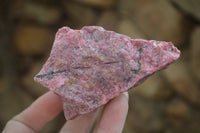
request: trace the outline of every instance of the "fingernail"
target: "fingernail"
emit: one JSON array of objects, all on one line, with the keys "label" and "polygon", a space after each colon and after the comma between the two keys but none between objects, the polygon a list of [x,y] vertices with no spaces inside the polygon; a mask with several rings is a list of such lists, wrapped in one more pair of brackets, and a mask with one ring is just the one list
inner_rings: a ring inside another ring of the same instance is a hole
[{"label": "fingernail", "polygon": [[123,92],[124,96],[126,96],[127,100],[129,97],[127,90],[126,92]]}]

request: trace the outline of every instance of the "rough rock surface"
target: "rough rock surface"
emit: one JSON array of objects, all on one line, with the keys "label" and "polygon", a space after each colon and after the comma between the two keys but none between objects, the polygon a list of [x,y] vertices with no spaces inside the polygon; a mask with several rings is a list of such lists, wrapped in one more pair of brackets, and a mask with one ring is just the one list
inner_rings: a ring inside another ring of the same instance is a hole
[{"label": "rough rock surface", "polygon": [[67,27],[63,27],[57,32],[53,47],[49,58],[39,73],[35,76],[35,80],[56,93],[62,97],[65,116],[67,120],[72,119],[78,115],[87,113],[107,103],[108,101],[117,96],[122,92],[126,91],[131,88],[140,84],[145,79],[156,71],[165,68],[179,58],[180,52],[172,43],[150,40],[150,41],[139,39],[132,39],[127,36],[116,33],[112,31],[105,31],[102,27],[94,26],[88,26],[83,28],[80,30],[73,30]]}]

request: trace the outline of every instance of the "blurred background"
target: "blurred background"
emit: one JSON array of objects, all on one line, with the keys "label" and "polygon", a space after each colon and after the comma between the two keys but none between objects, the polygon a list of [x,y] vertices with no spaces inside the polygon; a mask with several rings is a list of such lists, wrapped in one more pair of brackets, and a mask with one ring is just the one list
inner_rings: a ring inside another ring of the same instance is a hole
[{"label": "blurred background", "polygon": [[[47,89],[36,83],[33,80],[34,75],[39,71],[49,55],[53,42],[56,31],[63,26],[68,26],[72,28],[79,29],[83,26],[88,25],[97,25],[102,26],[106,29],[115,31],[129,36],[133,38],[138,38],[156,40],[172,41],[182,52],[180,59],[175,63],[165,70],[156,73],[141,85],[134,89],[129,91],[130,97],[130,106],[128,115],[124,129],[124,133],[200,133],[200,39],[200,0],[7,0],[1,1],[0,4],[0,130],[1,132],[7,121],[30,105],[35,99],[47,91]],[[47,124],[41,133],[56,133],[65,121],[62,113],[55,120]]]}]

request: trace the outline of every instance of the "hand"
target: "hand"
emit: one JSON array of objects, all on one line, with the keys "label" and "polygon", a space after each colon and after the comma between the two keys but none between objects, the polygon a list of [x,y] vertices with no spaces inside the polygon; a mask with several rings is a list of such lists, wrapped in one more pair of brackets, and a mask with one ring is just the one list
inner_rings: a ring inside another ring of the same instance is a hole
[{"label": "hand", "polygon": [[[50,121],[59,114],[62,110],[62,104],[59,96],[55,94],[52,92],[48,92],[42,96],[35,101],[32,105],[22,112],[9,121],[8,122],[3,131],[3,133],[35,133],[39,132],[46,123]],[[123,128],[128,110],[128,93],[126,92],[110,101],[109,103],[105,105],[103,111],[99,120],[94,130],[94,133],[122,133]],[[73,120],[67,121],[66,123],[60,131],[60,133],[88,133],[93,124],[98,112],[98,110],[97,110],[87,114],[78,116]]]}]

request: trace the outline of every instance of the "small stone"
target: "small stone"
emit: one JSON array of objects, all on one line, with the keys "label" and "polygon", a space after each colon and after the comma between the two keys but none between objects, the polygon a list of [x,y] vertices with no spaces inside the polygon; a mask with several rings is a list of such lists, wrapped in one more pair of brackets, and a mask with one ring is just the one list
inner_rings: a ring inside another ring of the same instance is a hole
[{"label": "small stone", "polygon": [[32,20],[37,22],[41,24],[49,25],[54,24],[60,19],[61,15],[61,14],[58,9],[51,7],[46,6],[39,4],[38,4],[31,2],[26,2],[23,7],[21,11],[22,12],[18,12],[20,13],[16,15],[19,15],[23,20],[24,18],[27,19]]},{"label": "small stone", "polygon": [[107,10],[102,13],[97,21],[96,25],[99,26],[103,27],[108,30],[116,31],[117,27],[118,29],[119,22],[119,18],[118,14],[114,11],[110,10]]},{"label": "small stone", "polygon": [[131,22],[132,21],[128,19],[124,19],[120,21],[118,30],[117,31],[121,34],[127,35],[128,36],[132,38],[137,38],[146,39],[146,37],[143,33],[138,27],[135,23]]},{"label": "small stone", "polygon": [[[187,133],[190,126],[193,120],[191,122],[189,119],[190,117],[193,117],[193,115],[191,116],[191,112],[189,107],[186,103],[179,99],[175,99],[169,103],[170,104],[165,107],[167,107],[166,110],[166,116],[168,123],[174,127],[175,127],[180,130],[176,131],[179,132],[179,131],[183,132],[186,132]],[[189,123],[186,125],[188,125],[186,129],[184,129],[184,131],[180,131],[182,130],[182,127],[184,127],[185,123]],[[189,133],[191,131],[190,129]]]},{"label": "small stone", "polygon": [[193,81],[191,76],[190,75],[188,70],[187,69],[186,64],[183,60],[182,62],[179,62],[172,65],[167,69],[162,72],[163,74],[171,85],[173,86],[172,89],[174,89],[179,95],[183,97],[190,102],[196,105],[200,105],[200,101],[199,99],[200,95],[200,91],[198,85]]},{"label": "small stone", "polygon": [[93,8],[92,10],[92,8],[85,5],[82,5],[76,2],[70,1],[66,1],[64,2],[65,10],[65,11],[68,17],[73,21],[78,24],[82,27],[84,25],[91,25],[95,22],[97,15],[97,14]]},{"label": "small stone", "polygon": [[168,117],[173,118],[180,119],[184,119],[188,117],[189,113],[189,108],[187,104],[180,100],[174,100],[171,104],[170,102],[170,106],[169,104],[166,110],[166,114],[167,112]]},{"label": "small stone", "polygon": [[172,43],[168,42],[150,40],[150,41],[139,39],[132,39],[127,36],[116,33],[112,31],[105,31],[102,27],[94,26],[86,26],[79,30],[73,30],[68,27],[63,27],[57,32],[53,47],[50,56],[40,72],[34,77],[35,80],[56,93],[62,96],[65,116],[67,120],[72,119],[78,115],[87,113],[107,103],[107,102],[121,93],[129,89],[138,85],[148,77],[157,71],[165,68],[179,58],[180,52]]},{"label": "small stone", "polygon": [[45,28],[35,26],[31,25],[23,25],[25,26],[20,26],[15,29],[14,39],[15,43],[15,45],[19,53],[23,55],[34,55],[43,54],[48,50],[49,50],[50,45],[53,41],[54,36],[53,35],[51,31]]},{"label": "small stone", "polygon": [[200,21],[200,1],[198,0],[172,0],[177,6],[178,4],[178,8],[179,7],[189,14],[190,14],[198,20]]},{"label": "small stone", "polygon": [[187,29],[186,27],[188,26],[184,25],[186,21],[182,15],[174,8],[168,0],[119,0],[119,4],[118,5],[120,13],[124,16],[128,16],[131,20],[135,22],[140,29],[146,35],[148,39],[171,41],[177,46],[183,44],[184,40],[187,36],[186,37],[186,33],[188,33],[183,31]]},{"label": "small stone", "polygon": [[199,36],[200,38],[200,27],[196,27],[192,34],[191,43],[192,47],[191,48],[191,68],[193,69],[191,69],[198,80],[200,81],[200,67],[199,69],[200,63],[200,58],[199,60],[200,54],[200,46],[199,44],[200,40]]},{"label": "small stone", "polygon": [[[129,112],[127,116],[126,123],[124,129],[128,129],[131,131],[135,131],[138,133],[160,133],[165,131],[165,125],[166,125],[162,110],[163,110],[163,106],[165,106],[165,104],[162,100],[158,100],[156,101],[152,99],[149,99],[145,98],[142,96],[135,93],[135,90],[130,90],[129,95]],[[131,133],[133,132],[129,132],[127,133]]]},{"label": "small stone", "polygon": [[75,1],[86,4],[87,5],[89,5],[102,8],[108,8],[113,7],[116,2],[116,0],[73,0]]}]

